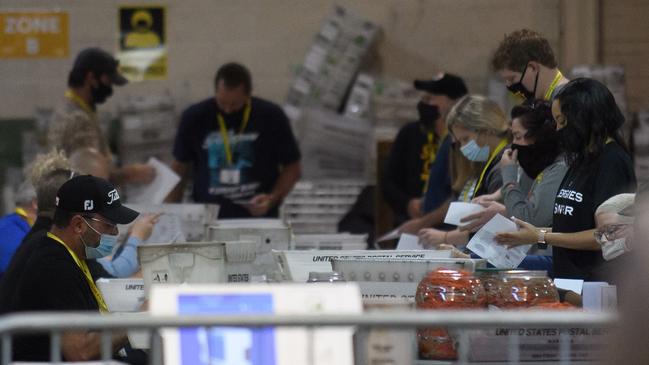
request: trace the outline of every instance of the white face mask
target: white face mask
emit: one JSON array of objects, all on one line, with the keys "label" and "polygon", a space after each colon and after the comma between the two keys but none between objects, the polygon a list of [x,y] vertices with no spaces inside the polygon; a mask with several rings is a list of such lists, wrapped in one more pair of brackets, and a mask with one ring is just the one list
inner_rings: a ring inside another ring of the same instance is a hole
[{"label": "white face mask", "polygon": [[604,259],[609,261],[627,252],[631,252],[631,248],[626,244],[626,238],[622,237],[624,238],[619,238],[612,241],[604,241],[601,243],[602,249],[602,254]]}]

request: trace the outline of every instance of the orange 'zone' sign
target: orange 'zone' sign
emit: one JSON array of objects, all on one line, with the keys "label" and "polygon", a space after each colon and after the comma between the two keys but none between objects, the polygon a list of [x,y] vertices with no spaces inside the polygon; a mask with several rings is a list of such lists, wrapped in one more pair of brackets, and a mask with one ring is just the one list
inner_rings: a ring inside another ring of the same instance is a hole
[{"label": "orange 'zone' sign", "polygon": [[68,14],[63,12],[0,12],[0,58],[59,58],[68,56],[69,48]]}]

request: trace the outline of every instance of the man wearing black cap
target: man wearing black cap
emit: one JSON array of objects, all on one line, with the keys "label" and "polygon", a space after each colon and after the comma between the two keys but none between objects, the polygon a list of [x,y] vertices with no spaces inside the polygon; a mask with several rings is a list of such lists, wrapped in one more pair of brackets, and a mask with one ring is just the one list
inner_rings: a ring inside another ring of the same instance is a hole
[{"label": "man wearing black cap", "polygon": [[[438,154],[447,134],[445,121],[445,117],[456,101],[467,93],[467,89],[461,77],[446,73],[437,75],[432,79],[414,81],[414,85],[417,90],[423,91],[422,97],[417,106],[419,114],[419,121],[407,124],[400,130],[393,144],[383,178],[382,189],[385,198],[392,208],[395,214],[395,225],[399,225],[408,220],[422,217],[422,195],[427,189],[431,172],[431,166],[436,163]],[[437,176],[436,182],[440,178],[445,181],[443,177]]]},{"label": "man wearing black cap", "polygon": [[[121,205],[119,193],[108,181],[88,175],[72,178],[61,186],[57,194],[53,225],[49,231],[38,239],[26,241],[14,258],[0,284],[0,314],[23,311],[94,311],[107,312],[107,307],[89,272],[86,260],[105,256],[111,253],[117,238],[118,230],[116,224],[128,224],[138,216],[137,212]],[[100,335],[95,332],[63,333],[61,340],[61,351],[65,361],[95,360],[100,354]],[[49,339],[45,336],[24,336],[15,338],[13,344],[13,359],[23,361],[49,361]],[[112,345],[116,352],[129,343],[125,333],[113,333]]]},{"label": "man wearing black cap", "polygon": [[[127,80],[117,70],[119,62],[108,53],[98,48],[88,48],[81,51],[77,56],[68,77],[68,89],[65,94],[65,103],[53,113],[48,133],[48,139],[50,146],[55,147],[64,151],[69,156],[76,150],[80,148],[92,148],[107,156],[107,160],[112,164],[112,160],[107,140],[102,133],[96,115],[96,106],[105,102],[113,93],[113,85],[121,86],[126,84]],[[111,180],[119,182],[148,183],[154,178],[154,170],[151,166],[143,164],[133,164],[118,169],[113,166],[109,167],[111,171]]]}]

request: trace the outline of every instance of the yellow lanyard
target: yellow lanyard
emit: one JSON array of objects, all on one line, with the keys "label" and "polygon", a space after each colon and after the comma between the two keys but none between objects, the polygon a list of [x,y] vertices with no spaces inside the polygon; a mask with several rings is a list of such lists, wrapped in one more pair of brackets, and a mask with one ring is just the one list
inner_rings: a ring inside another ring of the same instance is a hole
[{"label": "yellow lanyard", "polygon": [[561,72],[557,70],[557,73],[555,77],[549,87],[544,97],[545,100],[550,100],[551,97],[553,92],[562,78],[563,76]]},{"label": "yellow lanyard", "polygon": [[32,226],[34,222],[30,219],[27,213],[24,209],[18,207],[16,208],[15,209],[15,213],[24,219],[29,225],[30,226]]},{"label": "yellow lanyard", "polygon": [[87,265],[84,260],[80,260],[74,252],[58,237],[50,232],[48,232],[46,236],[52,239],[64,246],[71,256],[77,265],[81,270],[84,274],[87,282],[99,306],[100,312],[104,313],[108,313],[108,308],[100,292],[96,286],[93,280]]},{"label": "yellow lanyard", "polygon": [[92,116],[95,117],[96,114],[94,110],[81,98],[70,90],[68,90],[64,93],[65,97],[73,101],[77,104],[85,111]]},{"label": "yellow lanyard", "polygon": [[482,184],[482,183],[487,171],[494,159],[499,153],[507,144],[507,140],[503,139],[492,153],[481,173],[480,177],[475,187],[473,197],[475,197],[475,195],[479,190]]},{"label": "yellow lanyard", "polygon": [[540,185],[543,179],[543,172],[542,172],[538,174],[538,175],[535,179],[528,193],[528,200],[532,197],[533,191],[536,187],[536,186]]},{"label": "yellow lanyard", "polygon": [[476,183],[475,179],[472,179],[467,181],[463,190],[464,192],[462,201],[465,202],[469,202],[469,193],[474,193],[475,191],[475,183]]},{"label": "yellow lanyard", "polygon": [[[223,141],[227,161],[229,166],[231,166],[233,162],[232,151],[229,141],[227,129],[225,122],[221,113],[217,113],[217,119],[219,123],[220,131]],[[251,110],[251,105],[250,101],[248,101],[245,108],[242,122],[239,134],[242,134],[245,130],[248,123]]]},{"label": "yellow lanyard", "polygon": [[421,158],[423,161],[421,173],[420,178],[424,183],[423,190],[424,194],[428,188],[429,179],[430,175],[430,168],[435,160],[437,151],[439,147],[435,141],[433,132],[428,132],[427,139],[428,143],[422,148]]}]

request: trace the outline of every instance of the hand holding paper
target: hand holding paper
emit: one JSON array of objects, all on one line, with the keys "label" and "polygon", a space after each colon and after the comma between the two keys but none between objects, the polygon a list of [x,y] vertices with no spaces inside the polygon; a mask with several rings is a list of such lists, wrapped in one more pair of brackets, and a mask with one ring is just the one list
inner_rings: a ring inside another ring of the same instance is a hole
[{"label": "hand holding paper", "polygon": [[495,238],[496,242],[509,248],[516,247],[516,246],[533,244],[538,241],[538,229],[531,224],[523,221],[512,216],[512,220],[518,228],[516,231],[509,231],[497,232]]},{"label": "hand holding paper", "polygon": [[468,223],[466,222],[461,222],[462,218],[467,216],[481,211],[485,209],[484,207],[479,204],[470,203],[462,202],[451,202],[445,218],[444,223],[458,226]]},{"label": "hand holding paper", "polygon": [[517,224],[499,214],[498,214],[480,229],[473,237],[466,247],[498,268],[515,268],[522,262],[532,245],[519,246],[509,249],[497,243],[495,239],[497,232],[517,232]]},{"label": "hand holding paper", "polygon": [[407,234],[402,234],[399,240],[397,245],[396,250],[422,250],[425,248],[421,244],[418,236]]},{"label": "hand holding paper", "polygon": [[476,213],[466,216],[461,219],[461,223],[464,225],[458,227],[460,231],[476,232],[497,214],[506,214],[506,207],[502,204],[495,201],[493,201],[486,203],[480,203],[485,209]]}]

